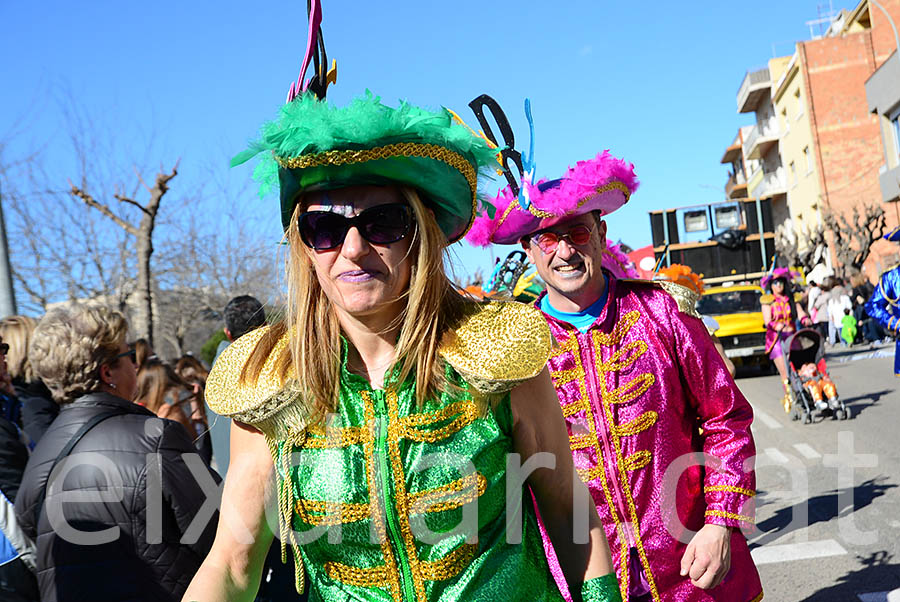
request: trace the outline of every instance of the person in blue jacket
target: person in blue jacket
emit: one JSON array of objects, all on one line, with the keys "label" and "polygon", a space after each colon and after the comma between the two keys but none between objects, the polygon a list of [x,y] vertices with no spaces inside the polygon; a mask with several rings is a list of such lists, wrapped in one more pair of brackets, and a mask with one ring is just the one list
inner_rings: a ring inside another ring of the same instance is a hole
[{"label": "person in blue jacket", "polygon": [[[882,274],[872,295],[865,305],[866,313],[880,324],[885,330],[888,335],[897,338],[900,327],[900,264]],[[897,340],[895,351],[894,372],[896,376],[900,377],[900,340]],[[900,226],[883,237],[892,242],[900,242]]]}]

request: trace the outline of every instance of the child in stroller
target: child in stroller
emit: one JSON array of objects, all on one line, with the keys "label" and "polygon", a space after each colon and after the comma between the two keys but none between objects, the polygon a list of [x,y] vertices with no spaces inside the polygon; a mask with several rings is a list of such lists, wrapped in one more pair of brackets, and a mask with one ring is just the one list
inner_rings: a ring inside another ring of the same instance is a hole
[{"label": "child in stroller", "polygon": [[795,399],[791,414],[792,420],[798,420],[802,417],[805,424],[811,423],[814,411],[823,416],[830,414],[836,419],[843,420],[849,417],[849,411],[840,399],[835,386],[829,375],[824,357],[824,348],[821,335],[818,331],[810,329],[802,329],[783,342],[784,355],[788,358],[789,378],[791,392]]}]

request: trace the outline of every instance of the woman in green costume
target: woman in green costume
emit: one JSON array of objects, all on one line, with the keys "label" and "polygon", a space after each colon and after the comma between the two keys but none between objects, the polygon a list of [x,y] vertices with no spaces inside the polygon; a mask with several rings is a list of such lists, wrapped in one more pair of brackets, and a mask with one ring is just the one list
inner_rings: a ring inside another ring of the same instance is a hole
[{"label": "woman in green costume", "polygon": [[288,311],[285,321],[244,335],[220,356],[207,383],[207,402],[216,413],[232,417],[231,458],[215,545],[186,593],[185,600],[252,600],[274,530],[265,517],[266,502],[278,499],[280,539],[291,546],[310,578],[310,600],[418,601],[499,600],[562,600],[544,557],[532,496],[551,537],[572,591],[583,593],[585,600],[619,600],[604,532],[588,492],[574,474],[566,428],[545,366],[552,342],[546,324],[535,309],[516,303],[475,304],[458,295],[444,271],[443,250],[467,231],[477,204],[477,173],[495,162],[495,151],[444,112],[430,112],[405,104],[391,109],[369,94],[340,109],[305,93],[287,104],[278,120],[267,125],[254,152],[268,151],[257,175],[278,180],[287,242]]}]

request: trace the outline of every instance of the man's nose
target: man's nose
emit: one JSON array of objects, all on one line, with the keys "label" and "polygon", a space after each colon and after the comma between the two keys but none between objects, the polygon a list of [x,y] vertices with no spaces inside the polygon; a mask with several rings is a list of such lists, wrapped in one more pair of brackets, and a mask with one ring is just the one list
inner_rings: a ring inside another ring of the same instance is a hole
[{"label": "man's nose", "polygon": [[568,259],[572,257],[576,252],[569,240],[565,238],[561,238],[558,243],[556,251],[556,255],[562,259]]}]

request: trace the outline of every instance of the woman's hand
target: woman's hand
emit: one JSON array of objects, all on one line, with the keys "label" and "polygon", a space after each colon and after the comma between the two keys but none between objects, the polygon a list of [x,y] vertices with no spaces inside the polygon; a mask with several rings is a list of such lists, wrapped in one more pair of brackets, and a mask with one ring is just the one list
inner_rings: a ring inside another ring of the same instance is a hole
[{"label": "woman's hand", "polygon": [[[583,581],[611,573],[613,569],[607,539],[591,496],[575,471],[572,459],[568,434],[555,390],[546,369],[539,375],[512,390],[511,404],[514,422],[513,433],[515,451],[521,455],[521,466],[532,460],[531,465],[540,466],[525,476],[534,494],[543,521],[557,555],[571,594],[579,601]],[[576,542],[573,533],[587,535],[585,542]]]}]

